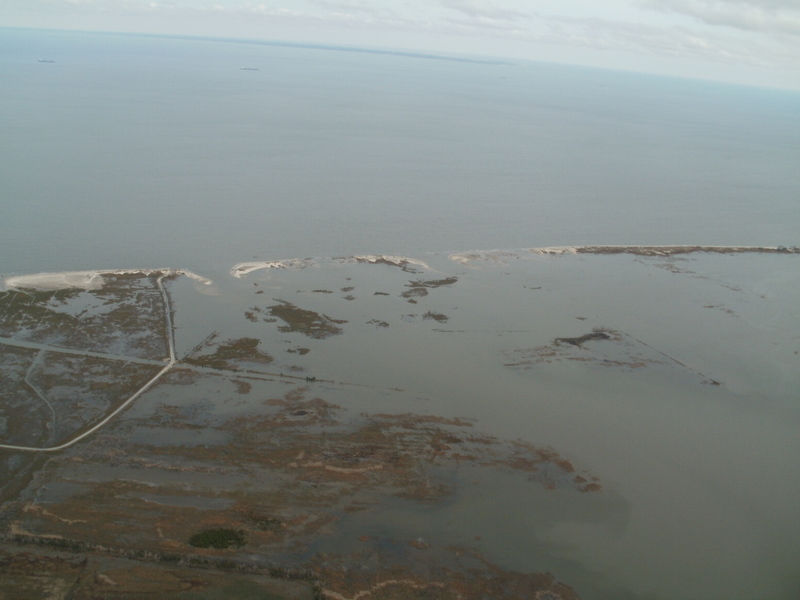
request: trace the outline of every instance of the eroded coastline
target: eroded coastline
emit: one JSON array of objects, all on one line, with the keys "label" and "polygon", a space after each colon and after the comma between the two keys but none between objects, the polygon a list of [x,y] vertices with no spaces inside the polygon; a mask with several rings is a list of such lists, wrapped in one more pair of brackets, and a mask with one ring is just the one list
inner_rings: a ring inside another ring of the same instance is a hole
[{"label": "eroded coastline", "polygon": [[[170,581],[187,581],[174,561],[193,568],[227,566],[231,578],[205,576],[204,586],[223,587],[242,579],[281,597],[345,598],[378,592],[405,598],[410,591],[435,590],[443,598],[485,593],[489,585],[471,569],[458,575],[448,565],[453,555],[472,554],[474,563],[493,576],[491,588],[562,593],[555,597],[573,598],[572,590],[548,575],[511,573],[488,562],[473,549],[435,548],[421,538],[407,540],[406,558],[386,555],[377,567],[354,578],[340,575],[359,555],[324,555],[308,550],[346,514],[356,514],[396,497],[420,504],[443,504],[455,493],[459,478],[444,473],[465,468],[509,469],[547,489],[562,487],[586,494],[601,490],[596,476],[578,470],[554,450],[521,441],[508,442],[480,432],[473,423],[459,419],[410,414],[354,414],[311,393],[311,389],[295,382],[300,377],[267,372],[273,359],[255,338],[221,339],[215,331],[179,362],[175,356],[170,294],[162,282],[182,275],[174,270],[35,275],[11,279],[0,302],[4,340],[2,356],[8,401],[3,414],[5,441],[4,481],[30,480],[27,489],[5,484],[6,568],[3,589],[13,594],[36,588],[31,577],[83,593],[151,593],[162,597],[196,588],[197,583],[172,589]],[[252,403],[232,416],[212,418],[207,408],[160,402],[145,419],[111,420],[158,380],[160,388],[201,386],[220,377],[231,383],[240,398],[274,389],[281,395]],[[342,332],[335,321],[280,299],[265,311],[281,333],[297,333],[319,340]],[[197,548],[202,532],[238,532],[235,546]],[[221,475],[228,485],[192,483],[187,491],[186,474]],[[425,290],[455,283],[454,279],[409,282],[409,290]],[[78,441],[81,446],[42,465],[33,451],[65,451]],[[91,567],[70,560],[63,549],[91,555]],[[359,544],[376,552],[386,541],[366,535]],[[355,260],[407,269],[407,261]],[[255,551],[271,558],[255,564],[243,558]],[[269,483],[253,489],[252,470]],[[95,571],[92,585],[82,584],[87,568]],[[121,567],[140,572],[137,577],[121,576]],[[110,468],[118,473],[112,480],[99,476]],[[186,432],[196,432],[196,441],[187,443]],[[422,562],[415,554],[431,554]]]},{"label": "eroded coastline", "polygon": [[683,245],[649,246],[645,245],[594,245],[590,246],[557,246],[528,248],[522,251],[506,250],[497,250],[451,254],[450,259],[467,267],[474,262],[501,262],[511,258],[518,259],[523,257],[525,253],[556,256],[561,255],[592,254],[599,255],[628,255],[654,257],[667,257],[700,253],[721,254],[739,254],[748,253],[771,254],[800,254],[800,247],[772,246],[717,246]]},{"label": "eroded coastline", "polygon": [[[332,269],[282,268],[283,261],[236,270],[232,281],[245,280],[194,323],[183,318],[179,271],[153,270],[28,279],[29,287],[14,281],[2,295],[3,444],[61,451],[48,455],[2,449],[4,591],[12,595],[32,584],[34,570],[53,586],[112,597],[133,593],[180,599],[200,590],[227,589],[230,598],[256,590],[283,598],[426,597],[591,598],[597,595],[591,573],[573,560],[547,556],[539,531],[513,553],[540,557],[524,569],[495,547],[492,528],[465,520],[449,528],[430,525],[453,519],[469,497],[494,494],[521,495],[516,510],[543,511],[549,496],[562,498],[564,520],[586,511],[601,514],[616,502],[602,472],[589,466],[576,436],[540,441],[547,427],[534,421],[509,436],[497,432],[469,396],[502,410],[502,397],[530,385],[529,404],[538,402],[540,379],[577,376],[624,382],[631,376],[673,381],[703,397],[738,388],[731,373],[651,334],[636,318],[592,314],[591,303],[569,305],[574,281],[556,278],[536,260],[512,270],[504,261],[537,253],[468,253],[422,261],[396,257],[331,258]],[[768,289],[751,294],[744,283],[676,255],[741,254],[744,250],[685,247],[665,255],[664,247],[541,254],[608,254],[658,277],[667,290],[676,276],[721,296],[713,301],[699,293],[690,312],[725,327],[758,302],[769,302]],[[436,392],[448,386],[465,397],[462,405],[438,402]],[[477,260],[500,267],[480,274],[451,269]],[[752,254],[795,254],[777,249],[748,249]],[[468,364],[473,348],[485,349],[486,357]],[[191,350],[176,354],[173,335]],[[479,375],[461,386],[465,368]],[[480,519],[501,519],[488,511]]]}]

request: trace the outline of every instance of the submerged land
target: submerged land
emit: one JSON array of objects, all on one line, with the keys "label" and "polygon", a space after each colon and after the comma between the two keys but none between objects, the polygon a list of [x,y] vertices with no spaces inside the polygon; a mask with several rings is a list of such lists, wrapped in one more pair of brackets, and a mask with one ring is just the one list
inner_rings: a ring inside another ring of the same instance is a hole
[{"label": "submerged land", "polygon": [[[637,598],[637,578],[602,574],[583,549],[573,553],[552,543],[550,522],[589,523],[610,541],[631,528],[626,475],[589,451],[606,443],[599,431],[614,420],[611,396],[636,388],[643,402],[684,403],[687,395],[706,405],[747,401],[749,388],[771,378],[774,387],[760,390],[763,402],[780,402],[800,360],[795,324],[776,337],[767,325],[790,304],[774,301],[774,290],[752,278],[761,266],[729,262],[746,257],[797,262],[798,248],[593,246],[464,253],[424,261],[405,257],[370,256],[243,263],[232,268],[230,282],[211,281],[186,271],[167,268],[9,277],[0,296],[0,574],[0,594],[12,598],[519,598]],[[776,373],[751,361],[753,382],[737,380],[737,364],[704,355],[704,346],[673,331],[699,332],[698,322],[706,333],[750,340],[738,355],[744,359],[774,344],[782,355]],[[652,299],[675,285],[681,279],[682,322],[654,328],[651,321],[672,313]],[[621,274],[634,267],[654,276],[647,291]],[[611,306],[610,297],[637,296],[627,310]],[[598,411],[591,429],[577,409]],[[598,390],[578,403],[574,396],[588,393],[580,377]],[[587,544],[564,530],[563,543]],[[620,426],[620,436],[638,439],[639,433]],[[654,465],[652,477],[672,477]],[[795,584],[783,575],[777,589]],[[562,413],[556,403],[575,406]]]}]

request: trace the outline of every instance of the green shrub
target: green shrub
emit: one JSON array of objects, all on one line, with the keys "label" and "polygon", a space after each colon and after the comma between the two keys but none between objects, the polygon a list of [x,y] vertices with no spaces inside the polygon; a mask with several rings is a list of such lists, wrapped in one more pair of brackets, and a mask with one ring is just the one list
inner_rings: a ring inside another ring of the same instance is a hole
[{"label": "green shrub", "polygon": [[189,540],[190,545],[196,547],[205,548],[226,549],[232,547],[242,547],[246,542],[245,532],[241,530],[236,530],[220,528],[205,530],[197,533],[191,536]]}]

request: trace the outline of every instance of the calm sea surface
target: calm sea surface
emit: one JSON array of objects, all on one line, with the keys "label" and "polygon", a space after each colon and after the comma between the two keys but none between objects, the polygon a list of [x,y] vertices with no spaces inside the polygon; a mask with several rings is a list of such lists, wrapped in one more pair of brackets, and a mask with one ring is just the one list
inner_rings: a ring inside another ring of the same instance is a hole
[{"label": "calm sea surface", "polygon": [[[469,418],[494,435],[552,446],[604,482],[601,495],[549,493],[499,472],[469,475],[450,506],[430,509],[400,502],[342,520],[339,530],[313,550],[347,549],[360,532],[376,530],[445,543],[480,536],[484,553],[506,569],[552,571],[587,600],[633,598],[668,600],[793,600],[800,591],[797,457],[800,453],[800,320],[800,261],[796,255],[697,255],[675,259],[588,255],[542,256],[521,251],[491,254],[466,266],[449,260],[449,252],[588,244],[800,245],[800,94],[545,64],[454,60],[245,43],[0,29],[0,276],[47,271],[157,267],[186,268],[215,280],[208,288],[184,278],[173,283],[179,355],[215,331],[258,337],[267,351],[285,354],[284,341],[265,323],[254,325],[241,315],[264,297],[282,297],[347,321],[346,334],[330,340],[310,340],[303,366],[316,376],[401,392],[382,398],[356,388],[331,389],[325,398],[354,410],[416,412]],[[557,337],[585,335],[595,327],[617,332],[618,345],[598,346],[590,360],[532,360]],[[430,263],[423,275],[327,259],[358,254],[407,255]],[[237,280],[228,275],[234,263],[317,256],[308,269],[262,269]],[[457,278],[414,306],[402,296],[409,278]],[[197,395],[161,387],[144,395],[129,413],[147,415],[162,394]],[[317,288],[353,290],[354,297],[306,293]],[[424,309],[448,315],[446,326],[424,320]],[[369,318],[392,324],[378,331]]]},{"label": "calm sea surface", "polygon": [[206,272],[243,260],[374,253],[381,254],[572,244],[796,244],[800,221],[800,94],[554,65],[527,63],[492,64],[266,45],[2,29],[0,43],[0,275],[51,270],[170,265]]}]

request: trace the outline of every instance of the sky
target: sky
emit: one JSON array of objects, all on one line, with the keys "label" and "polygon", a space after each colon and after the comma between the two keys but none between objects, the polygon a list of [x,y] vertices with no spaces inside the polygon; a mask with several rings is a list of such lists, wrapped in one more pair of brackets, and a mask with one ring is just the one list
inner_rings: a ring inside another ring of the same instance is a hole
[{"label": "sky", "polygon": [[201,36],[357,46],[548,61],[755,85],[800,90],[800,0],[0,0],[0,26]]}]

